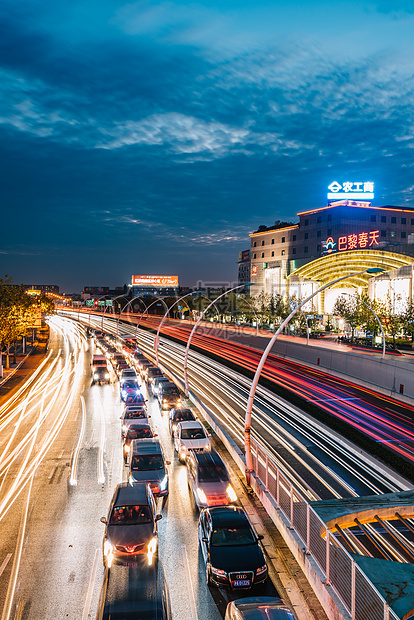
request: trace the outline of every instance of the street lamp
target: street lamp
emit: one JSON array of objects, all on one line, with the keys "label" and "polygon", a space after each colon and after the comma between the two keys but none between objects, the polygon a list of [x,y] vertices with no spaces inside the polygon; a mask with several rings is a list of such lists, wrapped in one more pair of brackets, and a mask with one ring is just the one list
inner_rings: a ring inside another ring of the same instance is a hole
[{"label": "street lamp", "polygon": [[185,390],[185,394],[188,398],[188,392],[189,388],[188,379],[187,366],[188,354],[192,338],[195,331],[197,327],[201,321],[204,315],[211,306],[220,299],[229,293],[245,286],[251,286],[250,282],[249,284],[245,284],[234,287],[223,293],[208,305],[202,313],[196,322],[191,332],[187,343],[184,360],[184,370]]},{"label": "street lamp", "polygon": [[[382,355],[381,359],[385,359],[385,353],[386,343],[384,330],[380,320],[378,316],[372,307],[360,297],[359,296],[359,301],[365,305],[369,310],[371,310],[375,317],[381,330],[383,347]],[[344,295],[351,296],[351,294],[346,292],[342,292],[341,295]]]},{"label": "street lamp", "polygon": [[[182,300],[192,295],[197,294],[202,294],[202,291],[193,291],[188,293],[177,300],[168,308],[161,321],[158,327],[156,337],[154,341],[154,348],[156,356],[156,364],[158,367],[158,353],[159,337],[162,326],[167,316],[172,308]],[[219,317],[219,312],[216,306],[216,311]],[[206,296],[208,300],[210,299]]]},{"label": "street lamp", "polygon": [[137,338],[138,329],[142,319],[145,314],[149,309],[152,306],[157,302],[160,301],[162,302],[164,306],[167,310],[168,312],[168,307],[165,302],[164,299],[165,298],[160,297],[158,298],[156,298],[150,305],[146,306],[145,311],[142,313],[140,318],[137,324],[136,329],[135,337]]},{"label": "street lamp", "polygon": [[[130,300],[125,305],[121,310],[117,320],[117,325],[116,336],[118,336],[119,321],[123,312],[124,312],[125,308],[127,308],[131,303],[137,299],[140,299],[140,295],[136,296]],[[146,307],[145,304],[144,305],[144,307]],[[141,302],[143,303],[145,302]]]},{"label": "street lamp", "polygon": [[[108,307],[112,307],[113,309],[113,306],[105,305],[105,308],[102,317],[102,321],[101,328],[103,332],[103,328],[104,316],[106,311]],[[121,295],[120,295],[111,300],[112,302],[121,297],[124,297],[124,294],[123,294]],[[107,295],[104,297],[108,296],[110,295]]]},{"label": "street lamp", "polygon": [[339,282],[347,279],[353,277],[367,273],[372,274],[383,272],[385,269],[377,268],[370,268],[362,271],[351,273],[329,282],[318,289],[302,301],[289,315],[281,324],[269,342],[262,355],[252,382],[246,408],[245,421],[245,448],[246,470],[246,482],[250,485],[250,475],[253,470],[253,462],[251,450],[251,416],[254,398],[258,383],[263,367],[275,341],[283,329],[289,322],[294,315],[309,301],[320,292]]}]

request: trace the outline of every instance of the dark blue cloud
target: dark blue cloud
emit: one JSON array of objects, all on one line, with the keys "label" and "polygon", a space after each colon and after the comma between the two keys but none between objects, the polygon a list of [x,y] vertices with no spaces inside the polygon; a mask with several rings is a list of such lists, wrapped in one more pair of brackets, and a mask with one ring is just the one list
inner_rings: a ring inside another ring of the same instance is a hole
[{"label": "dark blue cloud", "polygon": [[413,204],[412,158],[414,144],[412,18],[402,0],[388,16],[381,1],[363,5],[346,0],[338,4],[293,2],[283,12],[271,2],[258,7],[251,2],[200,5],[177,2],[96,2],[52,3],[36,0],[29,3],[3,3],[0,38],[0,150],[4,174],[5,225],[14,235],[2,235],[3,270],[21,280],[54,281],[73,289],[92,283],[123,284],[133,272],[175,272],[186,285],[203,280],[235,279],[237,252],[249,246],[248,232],[260,225],[293,218],[298,210],[323,205],[327,185],[337,176],[376,181],[378,203]]}]

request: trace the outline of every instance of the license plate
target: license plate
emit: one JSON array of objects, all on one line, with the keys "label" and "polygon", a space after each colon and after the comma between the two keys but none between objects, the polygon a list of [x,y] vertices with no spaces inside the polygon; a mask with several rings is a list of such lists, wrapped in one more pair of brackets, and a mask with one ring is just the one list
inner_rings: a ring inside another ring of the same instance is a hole
[{"label": "license plate", "polygon": [[250,585],[250,580],[237,580],[233,582],[234,587],[249,587]]},{"label": "license plate", "polygon": [[136,567],[138,566],[138,562],[126,562],[125,561],[124,566],[131,567]]}]

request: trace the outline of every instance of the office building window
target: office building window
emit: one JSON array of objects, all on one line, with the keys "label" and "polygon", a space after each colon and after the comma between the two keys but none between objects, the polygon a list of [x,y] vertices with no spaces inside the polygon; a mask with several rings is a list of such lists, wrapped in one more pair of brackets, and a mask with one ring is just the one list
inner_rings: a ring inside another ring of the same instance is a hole
[{"label": "office building window", "polygon": [[319,231],[321,230],[317,231],[317,237],[321,237],[321,231]]},{"label": "office building window", "polygon": [[304,225],[307,226],[308,226],[309,222],[309,219],[305,219],[304,221]]},{"label": "office building window", "polygon": [[256,240],[253,245],[255,248],[257,244]]},{"label": "office building window", "polygon": [[274,238],[272,238],[271,243],[272,244],[274,244],[275,241]]},{"label": "office building window", "polygon": [[390,238],[395,238],[396,236],[396,231],[391,231],[390,236],[392,237]]},{"label": "office building window", "polygon": [[327,232],[328,237],[332,235],[332,229],[328,229]]},{"label": "office building window", "polygon": [[292,240],[295,241],[296,241],[296,235],[293,235]]},{"label": "office building window", "polygon": [[263,239],[261,245],[264,246],[265,245],[265,241]]},{"label": "office building window", "polygon": [[284,248],[281,252],[282,256],[286,255],[285,254],[285,252]]},{"label": "office building window", "polygon": [[261,257],[264,258],[265,256],[264,252],[262,252]]},{"label": "office building window", "polygon": [[321,250],[321,245],[317,245],[317,252],[320,252]]},{"label": "office building window", "polygon": [[332,214],[328,214],[327,219],[327,221],[332,221]]},{"label": "office building window", "polygon": [[274,257],[274,251],[272,251],[271,254],[272,257]]},{"label": "office building window", "polygon": [[308,233],[305,233],[305,234],[304,238],[307,239],[308,239]]},{"label": "office building window", "polygon": [[405,218],[401,218],[401,224],[404,225],[406,224],[406,218],[404,217]]},{"label": "office building window", "polygon": [[293,248],[292,251],[293,254],[296,254],[296,248]]},{"label": "office building window", "polygon": [[386,237],[386,230],[381,230],[381,237]]},{"label": "office building window", "polygon": [[404,231],[402,232],[401,233],[401,238],[404,239],[406,238],[406,232]]},{"label": "office building window", "polygon": [[305,246],[304,248],[304,252],[307,253],[308,253],[308,246]]},{"label": "office building window", "polygon": [[381,216],[381,223],[386,223],[386,216]]},{"label": "office building window", "polygon": [[411,225],[414,225],[414,220],[412,217],[411,220]]},{"label": "office building window", "polygon": [[256,259],[257,255],[256,256],[256,252],[253,256],[254,259]]},{"label": "office building window", "polygon": [[396,217],[394,216],[392,217],[391,218],[391,223],[395,224],[396,222]]},{"label": "office building window", "polygon": [[371,222],[376,222],[376,215],[371,215]]},{"label": "office building window", "polygon": [[284,243],[285,243],[285,237],[282,237],[281,242]]},{"label": "office building window", "polygon": [[317,219],[317,223],[321,223],[321,216],[318,216]]}]

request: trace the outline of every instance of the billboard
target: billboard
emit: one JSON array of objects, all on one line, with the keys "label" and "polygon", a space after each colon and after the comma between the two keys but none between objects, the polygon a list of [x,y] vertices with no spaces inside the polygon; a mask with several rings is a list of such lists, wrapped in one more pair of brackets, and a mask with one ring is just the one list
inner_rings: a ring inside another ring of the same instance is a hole
[{"label": "billboard", "polygon": [[239,252],[239,261],[237,262],[244,262],[250,260],[250,250],[243,250],[245,251]]},{"label": "billboard", "polygon": [[346,199],[349,200],[368,200],[374,198],[374,182],[346,182],[341,184],[335,181],[328,186],[329,191],[327,196],[328,200]]},{"label": "billboard", "polygon": [[134,286],[161,287],[165,288],[166,286],[170,288],[179,286],[178,281],[178,276],[152,275],[132,275],[132,285]]}]

